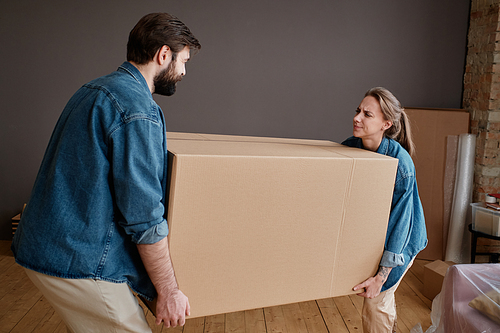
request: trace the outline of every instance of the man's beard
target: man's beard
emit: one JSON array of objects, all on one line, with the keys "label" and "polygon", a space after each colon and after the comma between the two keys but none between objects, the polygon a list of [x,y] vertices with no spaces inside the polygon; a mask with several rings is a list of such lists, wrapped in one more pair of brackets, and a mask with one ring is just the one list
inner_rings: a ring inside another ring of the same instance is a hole
[{"label": "man's beard", "polygon": [[158,73],[154,79],[154,93],[166,96],[170,96],[174,94],[176,90],[176,83],[182,79],[182,75],[175,75],[174,70],[174,60],[172,60],[167,68]]}]

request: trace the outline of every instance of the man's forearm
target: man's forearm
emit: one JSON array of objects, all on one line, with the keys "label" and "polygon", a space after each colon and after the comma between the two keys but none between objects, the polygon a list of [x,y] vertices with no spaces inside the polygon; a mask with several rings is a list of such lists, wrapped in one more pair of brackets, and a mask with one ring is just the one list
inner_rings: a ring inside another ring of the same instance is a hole
[{"label": "man's forearm", "polygon": [[156,324],[159,325],[163,321],[166,327],[174,327],[185,324],[185,317],[190,315],[190,308],[188,298],[179,290],[170,256],[167,237],[158,242],[153,244],[138,244],[137,246],[142,260],[150,278],[154,285],[158,294],[156,305]]},{"label": "man's forearm", "polygon": [[159,242],[152,244],[137,244],[138,251],[149,276],[159,294],[167,295],[173,291],[178,289],[178,285],[176,279],[169,251],[168,242],[168,238],[166,237]]}]

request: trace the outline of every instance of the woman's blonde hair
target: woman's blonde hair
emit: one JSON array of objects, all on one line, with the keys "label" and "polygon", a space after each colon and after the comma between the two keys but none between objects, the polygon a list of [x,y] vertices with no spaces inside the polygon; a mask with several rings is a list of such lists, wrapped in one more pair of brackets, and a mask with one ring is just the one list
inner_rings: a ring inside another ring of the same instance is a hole
[{"label": "woman's blonde hair", "polygon": [[375,98],[379,103],[385,119],[392,122],[392,126],[385,131],[384,135],[399,142],[408,152],[412,156],[415,151],[415,146],[412,139],[411,127],[408,116],[398,99],[388,90],[382,87],[374,87],[366,92],[365,97],[370,96]]}]

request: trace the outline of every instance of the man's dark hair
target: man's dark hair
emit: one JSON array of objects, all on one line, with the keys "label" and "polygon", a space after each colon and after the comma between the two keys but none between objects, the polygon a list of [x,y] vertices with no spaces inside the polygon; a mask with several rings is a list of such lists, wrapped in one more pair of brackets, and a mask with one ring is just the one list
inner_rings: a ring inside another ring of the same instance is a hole
[{"label": "man's dark hair", "polygon": [[127,61],[131,61],[140,64],[146,64],[151,61],[156,53],[162,46],[167,45],[174,54],[173,57],[175,59],[176,54],[186,46],[193,50],[199,50],[201,45],[191,32],[188,27],[177,18],[167,13],[153,13],[143,16],[129,34],[129,39],[127,45]]}]

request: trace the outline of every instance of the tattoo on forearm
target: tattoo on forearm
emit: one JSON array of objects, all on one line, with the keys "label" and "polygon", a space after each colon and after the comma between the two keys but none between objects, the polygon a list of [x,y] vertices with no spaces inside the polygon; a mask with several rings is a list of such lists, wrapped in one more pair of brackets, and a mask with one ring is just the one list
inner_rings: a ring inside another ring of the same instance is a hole
[{"label": "tattoo on forearm", "polygon": [[382,277],[384,282],[386,281],[389,274],[391,270],[390,268],[381,266],[379,268],[378,275]]}]

